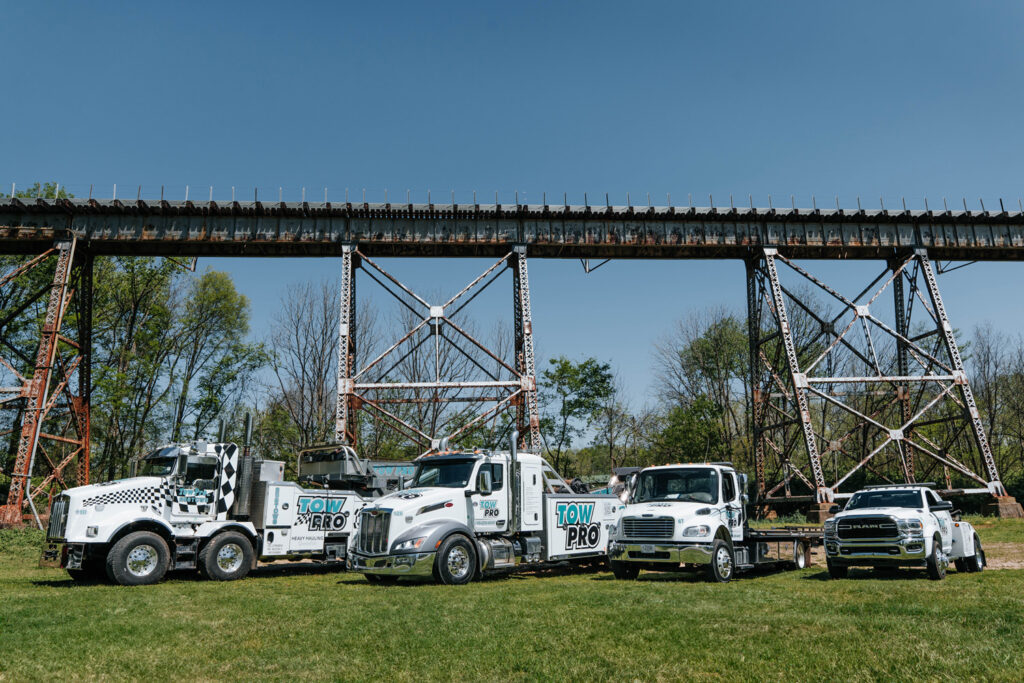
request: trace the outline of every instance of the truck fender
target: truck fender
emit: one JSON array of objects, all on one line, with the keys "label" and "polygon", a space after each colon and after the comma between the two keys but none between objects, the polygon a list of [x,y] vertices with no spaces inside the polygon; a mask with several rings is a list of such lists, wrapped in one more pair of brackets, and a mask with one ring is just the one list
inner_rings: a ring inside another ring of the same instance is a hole
[{"label": "truck fender", "polygon": [[728,527],[720,524],[716,529],[713,538],[717,540],[720,539],[726,542],[731,550],[733,546],[733,541]]},{"label": "truck fender", "polygon": [[259,538],[255,531],[254,527],[251,523],[231,522],[215,522],[202,523],[196,530],[195,535],[203,544],[218,534],[222,532],[230,530],[239,532],[246,536],[253,544],[253,550],[257,552],[258,548],[257,543]]},{"label": "truck fender", "polygon": [[166,522],[161,519],[153,517],[149,517],[143,519],[133,520],[122,525],[113,532],[106,543],[111,546],[126,535],[136,531],[150,531],[158,534],[167,542],[169,547],[173,548],[175,535],[173,530]]},{"label": "truck fender", "polygon": [[406,530],[406,531],[395,539],[396,544],[406,540],[425,536],[426,539],[420,548],[420,552],[434,552],[446,538],[456,533],[460,533],[466,536],[475,545],[475,536],[466,524],[451,520],[441,520],[429,521]]}]

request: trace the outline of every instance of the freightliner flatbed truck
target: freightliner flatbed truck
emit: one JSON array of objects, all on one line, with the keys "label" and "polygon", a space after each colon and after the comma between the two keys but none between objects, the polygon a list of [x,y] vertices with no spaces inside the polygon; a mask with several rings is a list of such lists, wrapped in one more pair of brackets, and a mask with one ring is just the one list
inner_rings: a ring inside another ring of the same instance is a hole
[{"label": "freightliner flatbed truck", "polygon": [[614,576],[619,579],[636,579],[642,569],[661,571],[703,571],[711,581],[727,582],[739,571],[772,566],[805,567],[810,563],[811,546],[821,544],[821,530],[809,526],[758,530],[749,528],[746,510],[746,475],[737,473],[729,462],[701,464],[682,464],[648,467],[630,475],[627,502],[618,522],[611,530],[609,542],[609,559]]}]

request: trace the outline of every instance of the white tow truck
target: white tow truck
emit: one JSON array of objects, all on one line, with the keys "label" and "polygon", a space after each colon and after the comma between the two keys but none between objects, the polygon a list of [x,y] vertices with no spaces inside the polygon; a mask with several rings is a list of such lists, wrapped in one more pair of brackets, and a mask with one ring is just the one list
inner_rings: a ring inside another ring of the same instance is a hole
[{"label": "white tow truck", "polygon": [[812,527],[788,527],[775,529],[753,530],[749,528],[746,510],[746,475],[736,472],[730,463],[669,464],[645,468],[630,475],[625,493],[626,504],[619,521],[611,530],[608,550],[611,569],[616,579],[636,579],[642,569],[661,571],[704,571],[711,581],[728,582],[737,570],[784,566],[802,568],[810,564],[811,546],[821,543],[821,531]]},{"label": "white tow truck", "polygon": [[372,583],[393,583],[401,577],[430,577],[442,584],[464,584],[486,573],[562,561],[605,560],[608,528],[617,519],[621,503],[614,495],[577,493],[539,455],[516,452],[516,433],[509,452],[497,452],[446,450],[418,458],[411,488],[377,499],[361,510],[357,536],[349,552],[349,570],[364,573]]},{"label": "white tow truck", "polygon": [[831,511],[838,514],[823,523],[827,566],[831,578],[845,578],[850,566],[866,566],[881,570],[895,571],[900,567],[925,567],[929,578],[939,581],[945,577],[949,561],[953,560],[958,571],[981,572],[987,564],[980,540],[972,525],[960,519],[951,502],[942,500],[932,488],[933,484],[898,484],[866,487],[852,496],[841,512],[837,504]]},{"label": "white tow truck", "polygon": [[204,577],[217,580],[241,579],[260,561],[305,558],[344,562],[350,536],[355,530],[358,511],[370,500],[350,490],[307,489],[283,480],[284,463],[240,455],[237,444],[196,442],[163,446],[140,459],[132,478],[67,489],[52,505],[42,565],[64,567],[74,580],[91,581],[106,577],[122,585],[154,584],[169,570],[199,570]]}]

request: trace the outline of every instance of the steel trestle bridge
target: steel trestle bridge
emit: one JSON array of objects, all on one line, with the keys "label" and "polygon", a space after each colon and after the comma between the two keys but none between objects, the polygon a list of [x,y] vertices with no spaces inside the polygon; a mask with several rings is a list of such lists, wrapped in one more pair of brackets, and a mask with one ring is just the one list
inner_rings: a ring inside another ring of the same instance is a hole
[{"label": "steel trestle bridge", "polygon": [[[336,438],[355,444],[359,440],[357,411],[365,409],[429,450],[443,434],[428,434],[392,412],[391,403],[493,401],[491,409],[445,428],[454,435],[508,410],[529,448],[540,447],[527,258],[579,258],[589,270],[592,259],[740,259],[746,263],[751,423],[759,505],[806,502],[822,513],[865,475],[881,481],[943,480],[947,492],[989,493],[998,514],[1020,516],[1021,508],[1004,490],[935,277],[942,261],[1024,260],[1024,211],[996,211],[909,211],[730,207],[419,203],[242,202],[0,198],[0,253],[33,256],[13,271],[0,275],[0,289],[42,264],[56,262],[52,285],[13,308],[16,314],[45,297],[47,314],[34,359],[1,336],[13,318],[0,321],[0,361],[13,385],[0,388],[0,406],[17,406],[20,417],[18,446],[7,505],[0,508],[0,523],[18,523],[34,499],[60,490],[67,467],[78,462],[78,483],[88,481],[92,260],[97,255],[174,256],[336,256],[342,262]],[[357,271],[374,280],[414,314],[410,331],[370,364],[358,367],[355,283]],[[499,260],[448,302],[429,302],[372,260],[387,257],[487,257]],[[502,358],[451,318],[505,270],[512,271],[515,340],[511,359]],[[858,293],[842,293],[800,261],[854,259],[880,262],[882,272]],[[431,339],[436,350],[433,382],[402,382],[377,374],[407,343],[418,348]],[[481,382],[442,377],[441,343],[450,344],[487,375]],[[29,492],[29,474],[46,468],[44,484]],[[452,392],[475,389],[489,394],[470,398]],[[62,446],[59,457],[42,444]]]}]

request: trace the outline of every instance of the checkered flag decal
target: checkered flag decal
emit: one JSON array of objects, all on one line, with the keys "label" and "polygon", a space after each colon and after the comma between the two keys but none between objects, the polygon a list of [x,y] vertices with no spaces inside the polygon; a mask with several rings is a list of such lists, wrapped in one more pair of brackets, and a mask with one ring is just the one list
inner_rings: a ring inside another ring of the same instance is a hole
[{"label": "checkered flag decal", "polygon": [[130,489],[103,494],[83,500],[83,506],[90,506],[100,504],[129,504],[152,505],[158,504],[162,499],[161,487],[141,487],[143,488]]},{"label": "checkered flag decal", "polygon": [[238,466],[238,448],[234,443],[227,444],[216,444],[214,448],[221,464],[218,481],[217,519],[226,519],[228,511],[233,504],[235,497],[236,477]]}]

